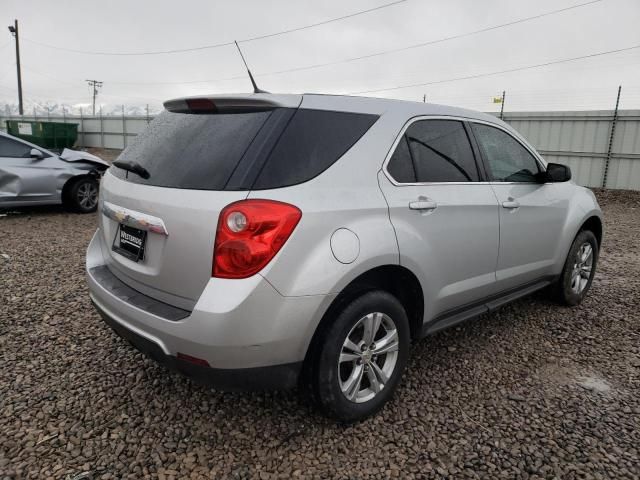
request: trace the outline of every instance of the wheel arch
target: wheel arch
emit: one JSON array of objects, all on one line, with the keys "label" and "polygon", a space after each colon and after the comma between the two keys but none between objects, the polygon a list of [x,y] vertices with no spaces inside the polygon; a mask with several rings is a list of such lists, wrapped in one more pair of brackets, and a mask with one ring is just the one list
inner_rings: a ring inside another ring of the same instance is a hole
[{"label": "wheel arch", "polygon": [[315,330],[308,347],[304,361],[306,366],[310,368],[317,351],[318,339],[330,325],[332,321],[341,309],[357,297],[369,291],[376,290],[386,291],[395,296],[401,303],[407,313],[412,341],[419,338],[423,321],[424,309],[424,294],[420,283],[415,274],[405,267],[400,265],[389,264],[375,267],[359,275],[343,288],[326,310]]},{"label": "wheel arch", "polygon": [[592,215],[583,222],[576,235],[582,231],[587,230],[592,231],[596,237],[598,244],[599,249],[602,243],[603,233],[603,226],[602,221],[600,217],[596,215]]},{"label": "wheel arch", "polygon": [[84,178],[91,178],[96,179],[96,175],[91,172],[85,173],[74,175],[68,178],[63,185],[61,193],[63,201],[67,199],[69,191],[72,185],[77,181]]}]

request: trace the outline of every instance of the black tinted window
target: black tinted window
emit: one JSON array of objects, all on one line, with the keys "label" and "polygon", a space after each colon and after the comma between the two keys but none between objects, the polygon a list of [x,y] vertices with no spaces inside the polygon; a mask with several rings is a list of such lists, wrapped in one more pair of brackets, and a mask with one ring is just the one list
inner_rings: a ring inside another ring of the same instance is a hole
[{"label": "black tinted window", "polygon": [[0,137],[0,157],[8,157],[29,158],[32,147],[28,145],[22,143],[5,137]]},{"label": "black tinted window", "polygon": [[405,136],[403,136],[397,146],[387,166],[388,173],[399,183],[416,183],[416,178],[415,171],[409,150],[407,140]]},{"label": "black tinted window", "polygon": [[463,125],[460,121],[444,120],[422,120],[414,123],[408,128],[405,134],[416,172],[417,182],[470,182],[479,180],[477,168],[472,149]]},{"label": "black tinted window", "polygon": [[[146,180],[133,173],[128,173],[128,181],[159,186],[192,189],[223,190],[234,169],[260,129],[270,116],[271,112],[260,112],[236,114],[195,114],[173,113],[165,111],[153,120],[146,131],[136,137],[135,142],[122,152],[118,160],[138,163],[148,170],[150,178]],[[110,170],[119,178],[125,178],[127,172],[117,167]]]},{"label": "black tinted window", "polygon": [[270,189],[298,184],[309,180],[320,174],[334,163],[351,148],[379,117],[372,115],[330,111],[298,109],[294,115],[272,152],[261,172],[254,186],[255,189]]},{"label": "black tinted window", "polygon": [[540,171],[537,162],[528,150],[510,135],[499,129],[481,124],[474,124],[473,127],[476,138],[483,151],[492,180],[510,182],[536,182],[535,174]]}]

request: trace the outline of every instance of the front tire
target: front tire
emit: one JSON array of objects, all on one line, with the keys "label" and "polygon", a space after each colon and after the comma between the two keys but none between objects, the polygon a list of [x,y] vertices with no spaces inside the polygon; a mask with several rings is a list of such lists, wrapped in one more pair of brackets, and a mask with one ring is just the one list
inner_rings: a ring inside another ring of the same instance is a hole
[{"label": "front tire", "polygon": [[399,382],[408,358],[410,343],[409,325],[407,315],[401,303],[391,294],[379,290],[365,293],[348,304],[319,339],[320,348],[314,364],[311,387],[314,391],[314,397],[325,414],[343,422],[359,421],[379,411],[392,396]]},{"label": "front tire", "polygon": [[99,183],[94,177],[88,176],[81,177],[73,181],[73,182],[66,191],[63,200],[64,205],[71,210],[80,213],[90,213],[96,211],[98,201]]},{"label": "front tire", "polygon": [[598,242],[594,234],[588,230],[582,230],[576,237],[569,251],[562,273],[555,286],[555,293],[558,300],[562,303],[569,306],[575,306],[581,303],[589,290],[595,273],[599,250]]}]

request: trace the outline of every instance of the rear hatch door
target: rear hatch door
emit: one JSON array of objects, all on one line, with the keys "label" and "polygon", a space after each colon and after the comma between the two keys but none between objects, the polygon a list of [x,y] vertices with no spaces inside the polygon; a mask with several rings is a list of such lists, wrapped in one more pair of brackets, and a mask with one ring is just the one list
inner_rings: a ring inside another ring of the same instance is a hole
[{"label": "rear hatch door", "polygon": [[[100,227],[104,256],[111,271],[131,287],[151,297],[182,308],[192,309],[211,276],[214,241],[219,213],[227,204],[246,198],[253,179],[251,173],[260,167],[261,155],[277,135],[295,109],[285,106],[258,104],[260,108],[240,102],[242,110],[219,108],[208,110],[202,108],[207,102],[199,102],[197,113],[184,108],[180,113],[165,111],[155,118],[148,128],[121,154],[116,163],[134,168],[112,166],[102,180]],[[139,166],[148,173],[148,179],[141,175]],[[136,253],[136,245],[144,249]]]}]

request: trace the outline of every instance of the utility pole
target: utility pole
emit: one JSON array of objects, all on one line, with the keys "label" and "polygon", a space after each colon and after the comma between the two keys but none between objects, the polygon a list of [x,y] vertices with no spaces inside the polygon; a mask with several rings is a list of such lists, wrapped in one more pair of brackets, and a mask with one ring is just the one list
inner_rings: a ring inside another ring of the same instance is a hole
[{"label": "utility pole", "polygon": [[16,55],[17,78],[18,86],[19,113],[21,116],[24,113],[23,108],[22,81],[21,78],[20,53],[19,48],[19,39],[18,20],[15,18],[13,26],[8,26],[8,28],[11,33],[15,37]]},{"label": "utility pole", "polygon": [[95,103],[96,97],[98,93],[98,89],[102,87],[103,83],[103,82],[95,80],[89,80],[89,79],[85,81],[87,82],[89,86],[93,88],[93,100],[92,115],[95,116]]},{"label": "utility pole", "polygon": [[506,91],[503,91],[502,93],[501,106],[500,113],[500,117],[498,117],[502,120],[503,118],[504,106],[506,94]]}]

